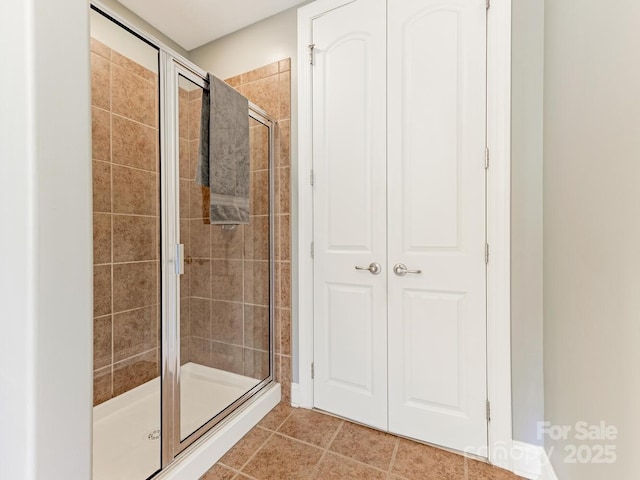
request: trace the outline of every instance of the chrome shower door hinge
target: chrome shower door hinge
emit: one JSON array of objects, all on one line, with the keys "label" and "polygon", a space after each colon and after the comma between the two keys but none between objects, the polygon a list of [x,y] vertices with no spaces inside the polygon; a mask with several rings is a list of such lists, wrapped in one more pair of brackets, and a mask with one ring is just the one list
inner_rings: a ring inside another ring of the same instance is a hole
[{"label": "chrome shower door hinge", "polygon": [[491,409],[490,402],[488,399],[486,402],[486,419],[488,423],[491,419]]}]

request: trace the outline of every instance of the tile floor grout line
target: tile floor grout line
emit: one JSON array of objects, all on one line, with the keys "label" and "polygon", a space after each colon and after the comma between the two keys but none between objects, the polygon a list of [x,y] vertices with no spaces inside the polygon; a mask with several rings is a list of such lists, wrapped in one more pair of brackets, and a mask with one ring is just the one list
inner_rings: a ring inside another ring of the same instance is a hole
[{"label": "tile floor grout line", "polygon": [[[219,462],[218,461],[214,466],[217,464],[223,466],[223,468],[230,470],[234,473],[232,479],[235,478],[241,473],[240,470],[234,468],[226,464],[223,464]],[[206,475],[208,472],[205,473],[205,474]],[[201,476],[201,478],[200,480],[203,478]]]},{"label": "tile floor grout line", "polygon": [[396,439],[396,443],[390,461],[388,469],[389,476],[390,474],[391,476],[393,468],[397,455],[399,448],[400,439],[398,436]]},{"label": "tile floor grout line", "polygon": [[327,452],[340,458],[344,460],[348,460],[362,466],[378,471],[382,473],[391,473],[387,470],[385,470],[357,459],[345,455],[332,450],[327,449]]},{"label": "tile floor grout line", "polygon": [[290,418],[294,411],[293,407],[291,410],[285,418],[272,430],[274,433],[277,432],[280,427]]},{"label": "tile floor grout line", "polygon": [[[382,468],[377,466],[355,458],[339,452],[336,450],[331,449],[331,447],[335,441],[335,437],[326,449],[330,451],[329,452],[341,458],[350,460],[359,464],[363,466],[369,467],[384,473],[388,473],[390,471],[391,463],[393,460],[393,456],[396,451],[397,446],[399,439],[397,436],[388,433],[373,429],[373,430],[377,432],[381,432],[393,437],[395,442],[394,449],[391,456],[389,465],[386,470]],[[362,426],[368,429],[372,429],[373,428],[362,424],[355,423],[341,417],[335,416],[328,414],[329,416],[343,420],[343,422],[340,428],[341,430],[345,425],[349,424],[358,426]]]},{"label": "tile floor grout line", "polygon": [[228,464],[221,461],[221,459],[220,459],[211,467],[212,469],[215,465],[219,465],[227,469],[231,470],[235,473],[240,473],[240,470],[237,469],[233,467]]},{"label": "tile floor grout line", "polygon": [[327,450],[327,449],[319,445],[308,442],[295,437],[290,436],[278,431],[273,432],[273,433],[290,440],[293,440],[302,444],[313,447],[317,449],[323,450]]},{"label": "tile floor grout line", "polygon": [[[332,453],[337,453],[326,447],[326,448],[320,445],[313,443],[308,442],[299,438],[293,437],[290,435],[285,434],[287,433],[277,432],[272,432],[274,433],[290,440],[294,440],[298,442],[302,443],[310,447],[314,447],[319,449],[322,450],[328,450]],[[344,458],[348,458],[350,457],[346,457]],[[340,455],[343,456],[345,455]]]},{"label": "tile floor grout line", "polygon": [[[243,478],[248,478],[252,480],[258,480],[257,478],[247,474],[247,473],[242,472],[238,472],[233,478],[232,476],[232,480]],[[242,476],[242,477],[239,476],[243,475]]]},{"label": "tile floor grout line", "polygon": [[332,436],[332,437],[325,448],[325,450],[329,450],[329,449],[335,440],[345,424],[345,420],[342,420],[338,427]]},{"label": "tile floor grout line", "polygon": [[[319,470],[323,460],[327,455],[329,452],[330,454],[329,448],[335,440],[340,431],[345,423],[343,420],[336,429],[331,438],[327,444],[323,449],[322,455],[314,467],[310,474],[308,478],[313,479]],[[296,440],[299,441],[301,440]],[[301,442],[304,443],[306,442]]]},{"label": "tile floor grout line", "polygon": [[316,475],[316,474],[319,470],[321,464],[323,460],[326,456],[328,452],[328,450],[324,449],[321,456],[314,466],[310,473],[307,477],[309,479],[313,479]]},{"label": "tile floor grout line", "polygon": [[255,455],[266,443],[273,435],[275,432],[256,425],[253,429],[248,432],[225,453],[225,455],[233,450],[249,433],[253,431],[257,428],[260,428],[268,432],[269,434],[266,438],[255,450],[243,464],[238,468],[233,467],[230,465],[221,461],[224,456],[216,462],[236,472],[246,474],[242,470],[251,460]]},{"label": "tile floor grout line", "polygon": [[[251,461],[257,454],[275,434],[275,432],[271,432],[269,436],[259,445],[253,453],[245,462],[241,467],[239,470],[244,475],[249,475],[242,471]],[[266,429],[265,429],[268,433],[270,431]]]}]

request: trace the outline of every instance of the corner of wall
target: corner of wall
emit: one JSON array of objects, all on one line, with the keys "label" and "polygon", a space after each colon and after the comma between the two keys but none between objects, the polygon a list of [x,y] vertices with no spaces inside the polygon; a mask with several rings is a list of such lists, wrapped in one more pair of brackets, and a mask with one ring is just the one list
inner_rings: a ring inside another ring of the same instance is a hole
[{"label": "corner of wall", "polygon": [[511,235],[511,298],[513,422],[513,438],[530,444],[541,445],[542,441],[537,435],[537,422],[544,419],[543,340],[543,201],[542,197],[543,185],[543,80],[544,32],[544,2],[537,0],[519,0],[512,3],[512,115],[511,186],[512,190]]}]

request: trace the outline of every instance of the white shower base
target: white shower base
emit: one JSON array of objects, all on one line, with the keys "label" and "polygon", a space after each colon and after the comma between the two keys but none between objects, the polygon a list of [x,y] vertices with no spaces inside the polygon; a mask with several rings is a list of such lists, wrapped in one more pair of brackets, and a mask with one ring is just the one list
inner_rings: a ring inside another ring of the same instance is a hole
[{"label": "white shower base", "polygon": [[[160,378],[156,378],[130,391],[94,407],[93,480],[144,480],[160,468],[161,442],[159,434],[161,422],[160,407]],[[181,367],[181,426],[182,438],[195,430],[246,392],[258,384],[258,380],[192,363],[187,363]]]}]

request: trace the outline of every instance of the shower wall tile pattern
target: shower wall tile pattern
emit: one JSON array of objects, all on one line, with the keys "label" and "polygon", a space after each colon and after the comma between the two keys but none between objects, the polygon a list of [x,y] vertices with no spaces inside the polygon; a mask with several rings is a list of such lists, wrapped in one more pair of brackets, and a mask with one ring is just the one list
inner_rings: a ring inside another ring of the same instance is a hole
[{"label": "shower wall tile pattern", "polygon": [[[91,43],[92,92],[94,246],[94,404],[98,404],[127,391],[159,375],[159,214],[157,75],[93,39]],[[230,230],[208,224],[208,190],[196,185],[193,178],[197,162],[201,91],[179,92],[181,220],[182,242],[191,261],[181,282],[181,363],[190,361],[258,378],[268,373],[268,264],[268,141],[265,128],[251,121],[251,220],[248,226]],[[286,59],[227,80],[238,90],[278,121],[275,138],[275,231],[276,379],[282,383],[285,401],[289,401],[291,380],[290,229],[289,183],[290,179],[290,61]]]},{"label": "shower wall tile pattern", "polygon": [[[186,274],[182,279],[181,363],[189,361],[257,378],[263,378],[268,374],[269,256],[269,203],[268,140],[266,128],[251,119],[250,126],[251,166],[250,221],[248,225],[229,230],[208,223],[208,190],[195,184],[194,177],[197,163],[201,97],[201,89],[190,90],[180,89],[179,102],[181,218],[181,231],[187,259]],[[291,379],[290,232],[289,188],[290,174],[289,142],[290,112],[290,60],[286,59],[226,80],[277,121],[274,150],[275,177],[275,307],[276,379],[283,384],[284,397],[289,400]]]},{"label": "shower wall tile pattern", "polygon": [[[283,402],[290,403],[290,394],[292,377],[291,352],[291,265],[290,194],[290,130],[291,114],[290,59],[287,58],[226,80],[252,102],[266,111],[277,123],[274,148],[276,169],[275,174],[275,303],[276,310],[275,327],[275,349],[276,379],[282,384]],[[251,205],[259,210],[266,203],[265,196],[268,192],[258,190],[255,194],[256,203]],[[260,275],[261,265],[257,262],[252,273]],[[257,170],[253,175],[266,175],[266,170]],[[263,342],[267,341],[265,336],[267,332],[257,335]],[[265,185],[263,180],[259,185]]]},{"label": "shower wall tile pattern", "polygon": [[158,114],[157,75],[93,39],[91,44],[92,90],[94,269],[94,406],[129,390],[159,375],[159,255]]}]

